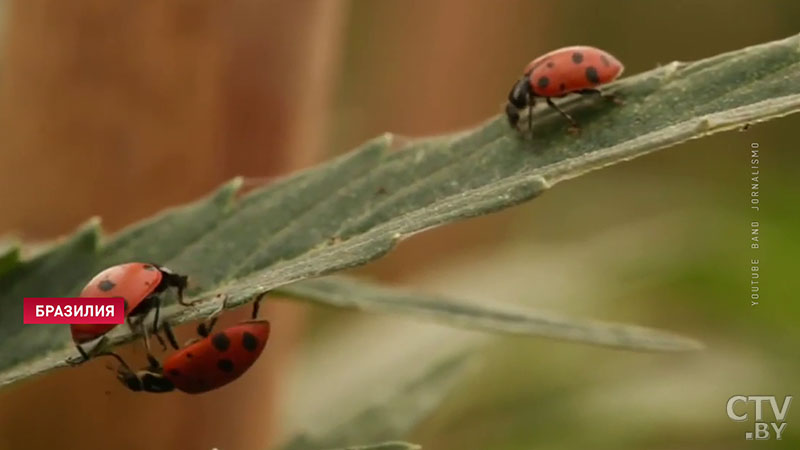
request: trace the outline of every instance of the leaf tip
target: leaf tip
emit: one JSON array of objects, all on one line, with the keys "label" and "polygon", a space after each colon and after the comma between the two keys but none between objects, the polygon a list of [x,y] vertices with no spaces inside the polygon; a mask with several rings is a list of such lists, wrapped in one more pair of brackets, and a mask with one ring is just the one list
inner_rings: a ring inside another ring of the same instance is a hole
[{"label": "leaf tip", "polygon": [[80,239],[84,240],[95,248],[98,246],[102,235],[102,219],[98,216],[93,216],[79,227],[75,237],[76,240]]},{"label": "leaf tip", "polygon": [[11,270],[19,264],[21,260],[21,242],[15,238],[9,238],[0,243],[0,276],[1,276]]},{"label": "leaf tip", "polygon": [[78,233],[87,232],[100,232],[101,228],[102,220],[100,216],[91,216],[87,221],[80,225],[78,229]]},{"label": "leaf tip", "polygon": [[685,351],[703,351],[707,349],[707,346],[702,342],[698,340],[693,339],[684,337]]},{"label": "leaf tip", "polygon": [[234,176],[236,177],[232,178],[229,182],[222,186],[227,187],[228,187],[232,190],[237,190],[243,185],[244,181],[244,176]]},{"label": "leaf tip", "polygon": [[702,351],[707,348],[705,344],[698,340],[688,337],[669,332],[659,331],[659,337],[651,348],[653,350],[667,352],[693,352]]},{"label": "leaf tip", "polygon": [[16,236],[8,236],[0,238],[0,257],[4,255],[18,251],[21,246],[21,240]]},{"label": "leaf tip", "polygon": [[395,134],[390,132],[384,132],[379,138],[383,140],[388,144],[392,143],[395,137]]},{"label": "leaf tip", "polygon": [[224,204],[230,204],[235,197],[241,192],[245,182],[245,176],[236,176],[218,188],[216,192],[213,195],[215,201]]}]

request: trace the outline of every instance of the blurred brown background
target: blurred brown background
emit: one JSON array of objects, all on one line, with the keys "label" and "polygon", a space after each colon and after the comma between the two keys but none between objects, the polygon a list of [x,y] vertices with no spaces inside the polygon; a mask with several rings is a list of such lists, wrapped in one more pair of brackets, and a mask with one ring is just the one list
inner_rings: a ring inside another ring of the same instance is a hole
[{"label": "blurred brown background", "polygon": [[[31,240],[52,238],[67,233],[91,216],[98,215],[111,232],[168,206],[192,200],[237,174],[258,178],[280,175],[322,161],[386,130],[416,137],[469,127],[500,111],[508,89],[530,58],[564,45],[587,44],[607,49],[625,63],[628,75],[674,60],[691,60],[800,32],[800,4],[792,1],[629,2],[448,0],[381,1],[165,0],[146,2],[95,0],[1,0],[4,13],[0,83],[0,233],[14,231]],[[247,379],[207,396],[137,396],[121,391],[101,362],[76,370],[62,370],[0,392],[0,448],[161,449],[187,448],[228,450],[264,448],[280,431],[279,395],[309,308],[278,304],[267,315],[281,318],[270,347],[270,363],[258,365]],[[728,135],[691,144],[561,186],[530,206],[430,232],[405,243],[393,255],[361,272],[390,281],[426,286],[423,274],[435,265],[483,258],[508,236],[565,244],[580,242],[594,233],[686,207],[714,208],[744,181],[734,171],[744,162],[726,157],[742,138]],[[796,118],[755,128],[752,135],[775,148],[775,180],[797,160],[783,140]],[[458,434],[469,423],[440,418],[418,435],[442,448],[468,448],[474,436]],[[629,311],[605,316],[619,321],[638,317]],[[607,198],[593,197],[601,189],[610,189]],[[676,314],[665,328],[684,320]]]}]

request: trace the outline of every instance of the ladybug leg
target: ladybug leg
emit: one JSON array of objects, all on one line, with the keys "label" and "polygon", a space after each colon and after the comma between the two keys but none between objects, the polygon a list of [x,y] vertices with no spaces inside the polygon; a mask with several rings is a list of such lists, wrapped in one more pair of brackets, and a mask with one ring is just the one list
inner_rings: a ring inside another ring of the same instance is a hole
[{"label": "ladybug leg", "polygon": [[179,290],[179,298],[178,300],[181,305],[189,307],[193,306],[195,302],[190,302],[183,299],[182,290]]},{"label": "ladybug leg", "polygon": [[109,356],[114,358],[120,363],[121,367],[128,371],[129,372],[133,372],[133,371],[120,355],[111,351],[106,351],[96,355],[97,357],[104,356]]},{"label": "ladybug leg", "polygon": [[147,356],[149,367],[148,365],[148,370],[158,373],[162,372],[164,370],[163,369],[160,363],[157,358],[150,354],[148,354]]},{"label": "ladybug leg", "polygon": [[211,317],[209,321],[200,323],[197,328],[197,332],[200,336],[204,338],[209,336],[218,319],[218,315],[214,315],[216,316]]},{"label": "ladybug leg", "polygon": [[166,350],[168,348],[164,339],[160,334],[156,333],[154,333],[154,335],[162,348],[162,350]]},{"label": "ladybug leg", "polygon": [[531,133],[532,135],[533,118],[532,113],[534,105],[535,107],[536,102],[535,98],[533,96],[529,96],[528,101],[528,129]]},{"label": "ladybug leg", "polygon": [[259,295],[254,302],[251,317],[251,319],[255,320],[258,316],[258,314],[260,306],[260,302],[264,299],[267,294],[266,292]]},{"label": "ladybug leg", "polygon": [[139,323],[139,326],[144,340],[146,352],[149,357],[151,350],[150,342],[150,338],[147,329],[147,327],[143,321]]},{"label": "ladybug leg", "polygon": [[161,304],[160,297],[154,296],[152,299],[154,310],[153,331],[157,336],[158,330],[159,319]]},{"label": "ladybug leg", "polygon": [[162,347],[162,350],[166,350],[167,346],[163,339],[159,334],[159,319],[161,304],[161,299],[157,296],[152,297],[152,301],[155,310],[153,324],[153,332]]},{"label": "ladybug leg", "polygon": [[166,335],[169,342],[172,347],[177,350],[180,348],[171,327],[168,322],[163,322],[162,327],[165,335]]},{"label": "ladybug leg", "polygon": [[165,341],[159,333],[159,323],[161,330],[162,328],[170,345],[176,350],[180,348],[171,327],[167,321],[159,322],[160,315],[161,301],[160,297],[154,297],[153,302],[155,310],[153,324],[153,332],[162,347],[162,351],[168,348]]},{"label": "ladybug leg", "polygon": [[227,294],[219,294],[223,296],[223,300],[220,308],[210,315],[208,321],[200,323],[197,328],[197,332],[200,336],[204,338],[208,336],[211,332],[218,319],[221,314],[225,309],[228,298]]},{"label": "ladybug leg", "polygon": [[77,344],[76,342],[75,349],[81,354],[77,357],[70,357],[65,360],[66,363],[71,366],[77,366],[89,360],[94,356],[105,353],[107,346],[107,336],[103,336],[95,340],[92,347],[87,350],[83,346],[89,343]]},{"label": "ladybug leg", "polygon": [[[120,364],[116,371],[118,380],[129,389],[133,391],[141,391],[141,382],[138,376],[124,360],[121,356],[111,351],[107,351],[98,354],[97,356],[109,356],[115,358]],[[110,369],[113,370],[113,368],[106,366]]]},{"label": "ladybug leg", "polygon": [[171,281],[177,289],[178,303],[184,306],[191,306],[196,302],[188,302],[184,300],[184,291],[188,285],[188,277],[182,275],[174,274]]},{"label": "ladybug leg", "polygon": [[571,132],[579,131],[580,127],[573,117],[564,111],[558,106],[554,103],[550,97],[545,100],[549,106],[554,109],[571,124]]},{"label": "ladybug leg", "polygon": [[81,355],[78,357],[73,357],[67,358],[66,363],[71,366],[77,366],[89,360],[90,358],[89,354],[79,345],[76,345],[76,348]]},{"label": "ladybug leg", "polygon": [[[137,320],[135,325],[132,325],[130,321],[128,326],[135,327],[142,334],[144,342],[146,353],[148,358],[152,357],[151,352],[150,337],[148,333],[148,328],[146,324],[145,318],[140,318],[142,319]],[[166,348],[162,338],[155,332],[157,338],[163,347]]]},{"label": "ladybug leg", "polygon": [[149,352],[150,348],[149,344],[149,340],[146,329],[142,325],[143,320],[139,316],[135,316],[128,315],[125,320],[130,330],[133,332],[140,331],[144,336],[145,346]]},{"label": "ladybug leg", "polygon": [[184,280],[183,283],[178,286],[177,291],[178,299],[180,304],[185,305],[191,305],[191,302],[187,303],[184,299],[183,292],[185,288],[186,284],[186,279],[184,276]]},{"label": "ladybug leg", "polygon": [[586,96],[599,96],[604,99],[612,102],[618,105],[624,104],[624,102],[616,96],[612,94],[607,94],[597,89],[585,89],[578,92],[580,94]]}]

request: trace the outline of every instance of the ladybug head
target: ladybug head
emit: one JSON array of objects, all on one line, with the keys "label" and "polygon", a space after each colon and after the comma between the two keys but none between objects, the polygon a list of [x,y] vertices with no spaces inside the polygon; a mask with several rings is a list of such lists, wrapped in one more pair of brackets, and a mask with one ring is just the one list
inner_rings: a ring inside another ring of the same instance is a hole
[{"label": "ladybug head", "polygon": [[527,106],[532,92],[528,76],[524,76],[515,83],[508,95],[508,102],[517,108],[521,109]]},{"label": "ladybug head", "polygon": [[163,376],[160,366],[155,358],[150,355],[147,355],[151,366],[135,373],[119,355],[110,352],[105,354],[116,358],[121,363],[117,370],[117,379],[125,386],[132,391],[138,392],[142,391],[156,393],[168,392],[174,390],[175,388],[172,382]]},{"label": "ladybug head", "polygon": [[171,286],[177,289],[179,298],[182,298],[183,292],[188,285],[188,276],[178,274],[166,267],[160,266],[159,269],[162,273],[164,278],[163,282],[165,286]]},{"label": "ladybug head", "polygon": [[519,110],[525,107],[529,104],[532,93],[530,83],[527,76],[523,76],[520,80],[515,83],[508,95],[508,102],[506,106],[506,113],[509,122],[512,127],[516,127],[520,117]]},{"label": "ladybug head", "polygon": [[117,372],[117,379],[125,386],[129,389],[136,392],[144,391],[145,392],[158,393],[169,392],[175,389],[172,382],[159,373],[146,370],[142,370],[135,373],[124,367],[120,367]]},{"label": "ladybug head", "polygon": [[169,392],[175,389],[174,384],[162,374],[143,370],[136,374],[141,384],[141,388],[146,392],[157,393]]},{"label": "ladybug head", "polygon": [[[98,356],[109,356],[115,358],[120,364],[116,370],[117,379],[130,390],[135,391],[142,391],[142,383],[138,375],[132,371],[129,365],[118,355],[112,352],[106,352]],[[110,370],[114,369],[108,364],[106,367]]]},{"label": "ladybug head", "polygon": [[120,366],[117,370],[117,379],[124,385],[129,389],[137,392],[142,390],[142,383],[138,375],[134,373],[128,369]]}]

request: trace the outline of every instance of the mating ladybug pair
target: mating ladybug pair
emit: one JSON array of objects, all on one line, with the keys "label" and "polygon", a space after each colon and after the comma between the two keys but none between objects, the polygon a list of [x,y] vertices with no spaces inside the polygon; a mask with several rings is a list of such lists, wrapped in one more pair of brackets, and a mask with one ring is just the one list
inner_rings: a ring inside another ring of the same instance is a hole
[{"label": "mating ladybug pair", "polygon": [[[241,376],[259,357],[268,339],[270,330],[269,322],[256,319],[261,296],[254,303],[251,320],[228,328],[212,335],[213,328],[224,306],[206,322],[201,323],[197,328],[200,337],[180,349],[168,323],[159,323],[159,313],[161,306],[160,294],[170,288],[177,289],[179,303],[185,306],[192,305],[183,301],[183,292],[187,285],[187,277],[173,272],[165,267],[143,263],[127,263],[105,269],[93,278],[81,292],[81,297],[122,297],[125,301],[126,320],[132,330],[136,329],[143,334],[149,364],[147,368],[136,372],[117,354],[109,351],[100,352],[95,356],[112,356],[120,362],[116,377],[132,391],[167,392],[177,389],[189,393],[200,393],[215,389],[227,384]],[[90,356],[81,345],[101,338],[116,325],[110,324],[72,324],[71,329],[73,339],[82,357],[79,362],[87,360]],[[166,345],[159,333],[160,326],[172,347],[178,350],[167,358],[163,365],[151,354],[145,317],[154,310],[153,332],[164,349]]]},{"label": "mating ladybug pair", "polygon": [[[132,391],[140,391],[156,393],[168,392],[176,389],[191,394],[203,393],[223,386],[235,380],[245,373],[262,353],[270,334],[270,323],[265,320],[256,320],[260,296],[253,306],[252,320],[243,322],[212,334],[218,315],[213,315],[211,319],[198,325],[197,330],[200,337],[188,342],[182,349],[178,346],[169,326],[165,324],[164,330],[171,344],[177,351],[166,358],[163,365],[148,352],[147,356],[149,363],[148,367],[135,372],[117,353],[107,352],[101,354],[116,358],[120,363],[117,373],[118,380]],[[219,312],[224,310],[224,303]]]},{"label": "mating ladybug pair", "polygon": [[555,50],[535,59],[528,64],[521,79],[515,83],[509,94],[505,112],[511,126],[519,130],[520,110],[528,107],[528,130],[532,125],[532,109],[539,97],[544,98],[547,104],[554,109],[571,124],[573,130],[579,130],[577,122],[553,102],[552,98],[574,93],[599,96],[620,103],[614,96],[603,93],[596,87],[614,80],[623,72],[624,67],[615,57],[604,51],[593,47],[583,46],[573,46]]}]

